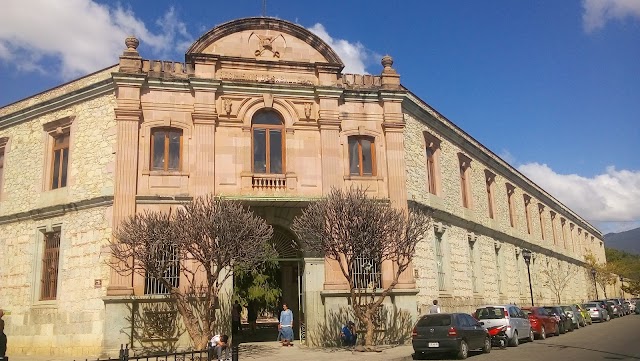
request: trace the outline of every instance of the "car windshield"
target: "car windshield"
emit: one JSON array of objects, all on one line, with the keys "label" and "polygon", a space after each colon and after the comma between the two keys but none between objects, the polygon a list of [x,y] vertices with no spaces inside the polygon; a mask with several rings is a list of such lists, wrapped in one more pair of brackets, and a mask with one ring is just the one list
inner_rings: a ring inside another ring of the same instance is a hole
[{"label": "car windshield", "polygon": [[522,313],[523,312],[525,316],[533,315],[535,313],[531,310],[526,309],[522,309]]},{"label": "car windshield", "polygon": [[551,313],[555,313],[553,314],[557,313],[556,308],[552,307],[544,307],[545,309]]},{"label": "car windshield", "polygon": [[563,311],[572,311],[571,307],[567,306],[563,306],[561,307]]},{"label": "car windshield", "polygon": [[418,327],[426,327],[447,326],[451,326],[451,315],[447,314],[436,314],[434,315],[428,315],[420,319],[417,324]]},{"label": "car windshield", "polygon": [[595,303],[588,303],[583,306],[587,307],[597,307],[597,304]]},{"label": "car windshield", "polygon": [[504,313],[504,308],[486,307],[484,308],[478,308],[476,311],[476,317],[478,320],[491,319],[500,319],[505,318]]}]

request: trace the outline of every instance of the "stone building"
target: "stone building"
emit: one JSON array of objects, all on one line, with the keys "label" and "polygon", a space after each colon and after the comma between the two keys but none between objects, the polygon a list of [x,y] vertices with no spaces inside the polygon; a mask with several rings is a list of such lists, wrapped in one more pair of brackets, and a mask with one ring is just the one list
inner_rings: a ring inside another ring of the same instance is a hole
[{"label": "stone building", "polygon": [[[347,306],[347,286],[336,265],[280,246],[296,238],[288,228],[304,206],[336,187],[365,186],[372,196],[388,199],[398,208],[417,203],[434,209],[434,233],[417,247],[413,269],[402,276],[386,305],[391,310],[408,314],[410,322],[437,298],[447,311],[469,311],[481,303],[530,303],[529,284],[522,250],[531,250],[532,287],[535,304],[556,302],[552,281],[543,271],[576,275],[560,295],[563,303],[591,298],[595,290],[582,260],[588,251],[604,262],[603,234],[404,87],[390,57],[383,57],[380,75],[342,74],[343,62],[327,44],[306,29],[286,21],[268,18],[246,18],[225,23],[207,32],[190,47],[183,62],[146,60],[137,52],[138,39],[128,38],[119,64],[0,108],[0,306],[10,313],[5,317],[10,353],[90,355],[111,354],[123,343],[144,344],[164,341],[152,338],[133,340],[131,314],[135,304],[153,301],[157,288],[142,276],[122,276],[109,269],[108,243],[114,229],[124,218],[144,210],[168,210],[193,197],[211,193],[243,201],[275,227],[274,244],[279,253],[284,297],[290,301],[306,343],[320,344],[329,318]],[[376,273],[383,287],[392,265],[376,265]],[[189,346],[186,334],[170,340],[181,348]]]}]

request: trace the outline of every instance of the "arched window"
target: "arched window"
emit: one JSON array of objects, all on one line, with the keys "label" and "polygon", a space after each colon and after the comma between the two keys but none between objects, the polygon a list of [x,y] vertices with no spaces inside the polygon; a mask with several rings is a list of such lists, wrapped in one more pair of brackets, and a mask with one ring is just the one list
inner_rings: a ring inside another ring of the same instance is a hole
[{"label": "arched window", "polygon": [[363,176],[372,176],[376,175],[375,162],[375,143],[373,137],[363,136],[351,136],[348,138],[349,158],[349,163],[350,175]]},{"label": "arched window", "polygon": [[284,174],[284,141],[283,137],[284,129],[284,125],[282,119],[279,114],[271,110],[260,110],[253,116],[252,123],[252,135],[253,173]]},{"label": "arched window", "polygon": [[166,171],[178,171],[181,169],[182,151],[182,130],[174,128],[157,128],[152,130],[151,135],[151,170]]}]

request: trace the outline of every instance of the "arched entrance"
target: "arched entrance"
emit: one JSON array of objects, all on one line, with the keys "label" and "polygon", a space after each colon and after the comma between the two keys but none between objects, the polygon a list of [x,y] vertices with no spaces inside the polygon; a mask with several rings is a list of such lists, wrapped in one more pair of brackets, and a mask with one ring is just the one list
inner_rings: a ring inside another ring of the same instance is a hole
[{"label": "arched entrance", "polygon": [[255,332],[252,331],[248,322],[248,309],[244,313],[244,319],[242,335],[243,339],[249,341],[276,341],[278,334],[278,324],[279,314],[282,309],[282,303],[285,301],[294,314],[294,333],[296,339],[300,339],[302,329],[301,322],[304,316],[303,303],[303,253],[300,246],[293,233],[284,227],[273,226],[273,235],[269,243],[275,251],[275,258],[268,261],[260,271],[252,274],[234,274],[234,293],[246,307],[254,307],[257,303],[258,318]]}]

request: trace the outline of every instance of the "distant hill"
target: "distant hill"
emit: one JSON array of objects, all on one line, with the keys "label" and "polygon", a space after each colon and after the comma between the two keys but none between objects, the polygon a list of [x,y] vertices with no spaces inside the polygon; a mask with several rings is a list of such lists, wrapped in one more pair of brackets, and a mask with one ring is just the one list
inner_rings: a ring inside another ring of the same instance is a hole
[{"label": "distant hill", "polygon": [[624,251],[636,254],[640,254],[640,227],[628,231],[617,233],[611,233],[604,235],[606,247]]}]

